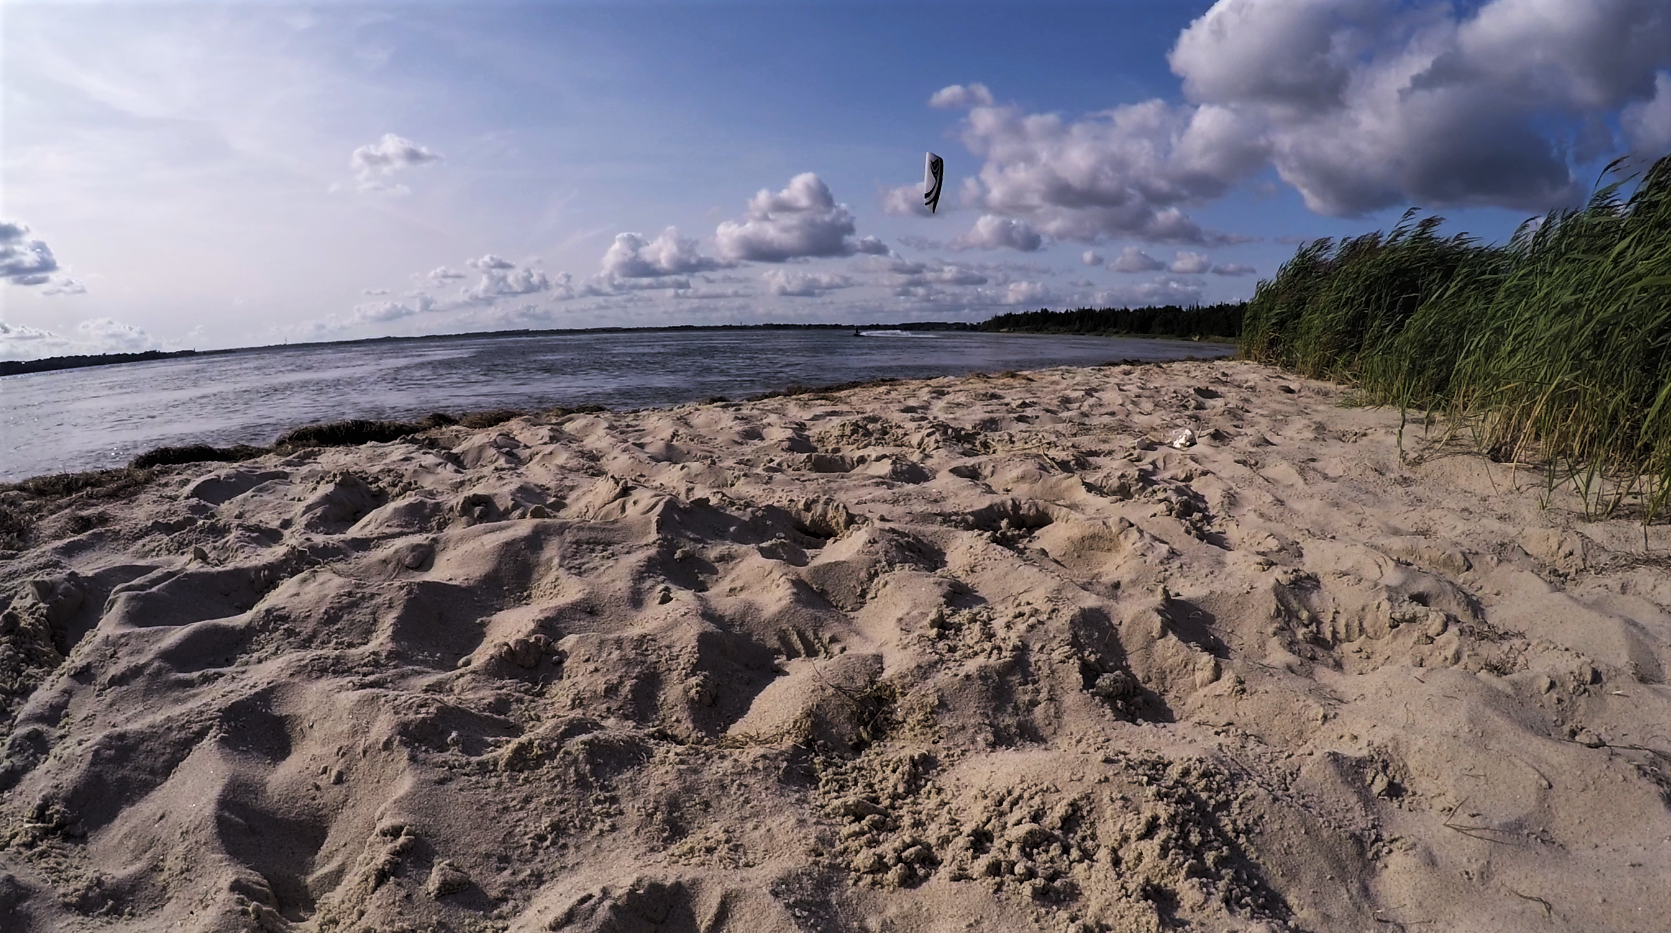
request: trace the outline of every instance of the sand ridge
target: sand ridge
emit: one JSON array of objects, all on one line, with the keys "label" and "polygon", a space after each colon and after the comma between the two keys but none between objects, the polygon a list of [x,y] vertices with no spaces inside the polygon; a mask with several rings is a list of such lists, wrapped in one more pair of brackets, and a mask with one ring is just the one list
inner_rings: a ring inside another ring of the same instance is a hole
[{"label": "sand ridge", "polygon": [[[1134,931],[1138,930],[1657,930],[1671,861],[1671,561],[1643,555],[1639,520],[1583,521],[1570,493],[1539,507],[1543,479],[1449,444],[1400,462],[1397,411],[1335,408],[1346,389],[1235,360],[941,378],[736,403],[522,418],[485,431],[443,427],[403,441],[184,467],[101,516],[65,516],[0,572],[0,927],[14,930]],[[1671,548],[1664,525],[1648,529],[1655,554]]]}]

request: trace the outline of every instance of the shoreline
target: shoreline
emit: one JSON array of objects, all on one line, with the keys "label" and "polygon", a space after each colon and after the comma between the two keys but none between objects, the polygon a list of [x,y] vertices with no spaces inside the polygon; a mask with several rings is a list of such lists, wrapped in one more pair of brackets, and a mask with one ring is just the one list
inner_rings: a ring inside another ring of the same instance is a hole
[{"label": "shoreline", "polygon": [[135,353],[119,353],[49,357],[27,360],[0,360],[0,378],[49,372],[175,359],[270,351],[415,341],[436,341],[470,339],[508,339],[549,336],[633,333],[656,333],[755,330],[822,330],[843,331],[847,328],[932,333],[989,333],[1013,336],[1077,336],[1201,343],[1212,345],[1236,346],[1235,338],[1197,339],[1139,334],[1066,334],[979,330],[977,325],[960,326],[961,322],[907,322],[902,324],[839,325],[835,324],[677,325],[658,327],[613,327],[502,331],[402,336],[387,336],[346,340],[212,349],[152,350]]},{"label": "shoreline", "polygon": [[[1,905],[27,928],[338,925],[603,929],[718,917],[773,933],[807,927],[1137,931],[1178,923],[1242,931],[1355,929],[1440,918],[1467,930],[1637,930],[1671,870],[1671,748],[1656,733],[1671,716],[1671,528],[1618,518],[1584,523],[1570,491],[1539,507],[1542,481],[1436,439],[1410,464],[1396,450],[1397,410],[1335,407],[1351,390],[1247,361],[1191,360],[905,380],[660,409],[533,414],[479,429],[439,425],[422,437],[172,467],[124,500],[86,501],[48,517],[33,545],[0,564],[0,598],[12,599],[0,702],[0,873],[21,896]],[[141,857],[188,846],[193,862]]]},{"label": "shoreline", "polygon": [[[272,451],[283,438],[306,428],[350,423],[357,424],[375,424],[392,426],[400,422],[382,421],[373,422],[362,419],[352,419],[344,422],[316,422],[294,425],[280,433],[273,443],[262,446],[247,442],[239,443],[227,448],[217,448],[203,444],[154,447],[136,454],[126,465],[106,467],[101,469],[38,474],[13,480],[0,480],[0,490],[11,489],[55,477],[72,478],[127,469],[135,462],[173,451],[192,449],[205,452],[220,451],[222,455],[207,454],[203,461],[215,460],[228,461],[247,458],[261,452]],[[466,421],[481,414],[503,412],[507,409],[485,408],[465,412],[456,416],[455,420]],[[1205,344],[1207,348],[1221,346],[1234,348],[1235,344],[1215,344],[1204,341],[1186,341],[1181,341],[1195,346]],[[1135,361],[1140,362],[1173,362],[1212,358],[1191,356],[1175,360]],[[806,390],[810,388],[796,384],[787,388]],[[163,463],[190,462],[182,460],[165,460],[157,461]],[[243,452],[241,457],[231,456],[234,449]],[[525,414],[533,414],[534,410],[518,410]],[[829,388],[836,388],[850,384],[843,383]],[[1113,363],[1105,363],[1098,366],[1107,366]],[[234,351],[209,351],[230,353]],[[1165,338],[1142,338],[1160,340]],[[1037,336],[1059,336],[1055,335],[1032,335]],[[448,413],[448,417],[453,417],[453,413]],[[774,394],[768,390],[767,395]]]}]

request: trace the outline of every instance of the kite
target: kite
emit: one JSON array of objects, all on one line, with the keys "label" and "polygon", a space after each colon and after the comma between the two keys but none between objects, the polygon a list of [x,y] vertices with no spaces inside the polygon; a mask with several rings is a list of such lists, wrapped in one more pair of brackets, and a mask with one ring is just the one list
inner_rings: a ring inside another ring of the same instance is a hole
[{"label": "kite", "polygon": [[943,159],[929,151],[926,160],[925,187],[925,205],[929,207],[931,213],[936,213],[937,205],[940,196],[943,178]]}]

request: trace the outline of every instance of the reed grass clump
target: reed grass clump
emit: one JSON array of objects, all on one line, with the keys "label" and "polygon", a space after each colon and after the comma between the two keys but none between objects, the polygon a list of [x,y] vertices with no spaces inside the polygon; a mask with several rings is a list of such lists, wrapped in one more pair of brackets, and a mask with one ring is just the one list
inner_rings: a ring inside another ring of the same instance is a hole
[{"label": "reed grass clump", "polygon": [[1260,282],[1244,313],[1240,355],[1309,376],[1354,384],[1357,403],[1424,410],[1424,425],[1443,415],[1453,431],[1468,423],[1479,448],[1499,461],[1541,457],[1548,465],[1549,488],[1572,480],[1589,512],[1609,515],[1641,484],[1646,526],[1671,499],[1671,155],[1648,168],[1627,200],[1620,192],[1639,176],[1620,177],[1623,158],[1612,163],[1586,206],[1531,219],[1503,246],[1482,245],[1466,235],[1438,237],[1439,216],[1411,224],[1413,210],[1386,237],[1377,232],[1335,243],[1323,238],[1301,248],[1270,280]]}]

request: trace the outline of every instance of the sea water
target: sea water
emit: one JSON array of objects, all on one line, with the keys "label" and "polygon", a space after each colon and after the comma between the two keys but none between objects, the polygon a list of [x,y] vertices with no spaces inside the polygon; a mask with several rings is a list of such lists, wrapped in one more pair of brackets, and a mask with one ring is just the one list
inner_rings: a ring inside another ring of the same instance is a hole
[{"label": "sea water", "polygon": [[493,407],[535,410],[591,404],[619,410],[671,406],[721,396],[734,400],[796,384],[814,386],[887,377],[912,378],[1099,364],[1122,359],[1218,358],[1235,352],[1226,345],[1143,339],[948,332],[875,332],[856,339],[850,330],[749,330],[745,331],[654,331],[453,338],[268,348],[0,377],[0,481],[121,466],[138,454],[160,446],[269,444],[288,429],[307,424],[354,419],[414,419],[435,411],[457,415]]}]

